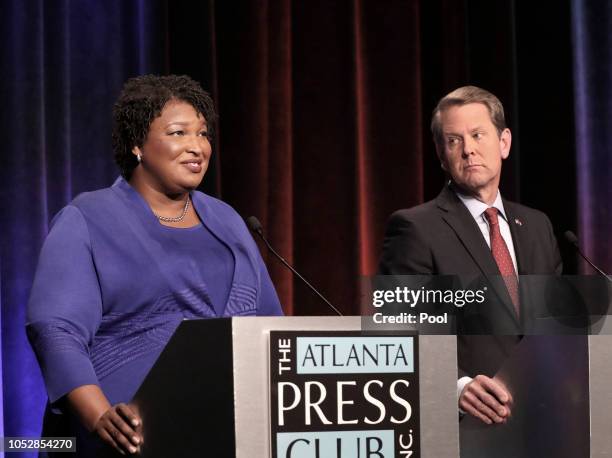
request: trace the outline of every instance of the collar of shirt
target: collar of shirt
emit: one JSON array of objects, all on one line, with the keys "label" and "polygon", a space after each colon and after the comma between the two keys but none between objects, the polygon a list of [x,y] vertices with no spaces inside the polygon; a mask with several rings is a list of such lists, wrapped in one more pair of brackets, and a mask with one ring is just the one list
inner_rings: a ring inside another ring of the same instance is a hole
[{"label": "collar of shirt", "polygon": [[497,191],[497,195],[495,200],[491,206],[486,204],[472,196],[465,195],[458,192],[454,190],[456,194],[466,207],[474,219],[477,221],[481,218],[485,218],[483,214],[489,207],[493,207],[497,208],[502,217],[508,222],[505,212],[502,199],[499,190]]},{"label": "collar of shirt", "polygon": [[[485,218],[484,213],[489,206],[474,197],[461,194],[454,187],[453,190],[466,207],[474,219],[478,226],[488,246],[491,246],[488,220]],[[502,217],[499,220],[499,226],[502,237],[508,249],[514,265],[515,272],[518,272],[518,266],[511,233],[510,226],[507,219],[500,192],[498,189],[496,198],[491,207],[497,208]]]}]

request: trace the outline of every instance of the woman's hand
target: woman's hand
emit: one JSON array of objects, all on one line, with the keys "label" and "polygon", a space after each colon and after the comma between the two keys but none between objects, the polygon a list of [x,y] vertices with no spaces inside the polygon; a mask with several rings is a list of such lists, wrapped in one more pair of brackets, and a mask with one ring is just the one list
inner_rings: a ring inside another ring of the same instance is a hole
[{"label": "woman's hand", "polygon": [[96,385],[83,385],[68,393],[67,398],[71,408],[88,430],[94,432],[105,442],[122,454],[133,454],[139,452],[143,440],[141,432],[142,428],[142,420],[134,409],[123,403],[111,406],[101,389]]},{"label": "woman's hand", "polygon": [[139,432],[140,430],[141,420],[128,405],[121,403],[108,409],[99,419],[94,426],[94,430],[100,438],[123,454],[127,453],[131,454],[139,452],[142,442],[142,438]]}]

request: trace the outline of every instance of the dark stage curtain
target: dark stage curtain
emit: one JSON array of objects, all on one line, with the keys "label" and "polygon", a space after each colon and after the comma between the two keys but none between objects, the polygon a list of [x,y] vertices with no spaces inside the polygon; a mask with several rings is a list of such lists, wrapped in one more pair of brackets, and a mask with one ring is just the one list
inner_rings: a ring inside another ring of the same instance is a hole
[{"label": "dark stage curtain", "polygon": [[[243,215],[258,215],[275,247],[346,314],[359,314],[359,277],[375,272],[387,216],[396,209],[410,207],[436,196],[444,182],[429,133],[430,113],[439,97],[468,82],[487,88],[503,100],[514,136],[511,156],[504,166],[502,194],[548,213],[557,231],[576,230],[590,253],[607,269],[612,268],[606,237],[610,232],[610,131],[610,16],[608,3],[583,0],[548,2],[424,0],[262,1],[58,1],[53,2],[6,0],[0,3],[2,124],[5,128],[0,173],[2,369],[5,436],[38,435],[45,397],[36,363],[24,334],[24,312],[38,253],[51,217],[78,193],[110,185],[117,174],[110,148],[110,111],[121,85],[129,76],[151,72],[188,73],[214,94],[220,116],[214,158],[202,189],[227,201]],[[323,304],[265,253],[269,269],[288,315],[329,314]],[[568,271],[576,269],[572,251],[564,251]]]},{"label": "dark stage curtain", "polygon": [[[387,217],[395,209],[409,207],[435,197],[444,181],[429,132],[430,113],[440,96],[463,84],[475,84],[491,90],[504,101],[508,122],[515,135],[510,159],[504,165],[502,191],[505,196],[546,211],[560,233],[577,227],[571,22],[569,1],[557,3],[553,12],[545,5],[525,5],[510,1],[378,1],[242,2],[239,11],[232,2],[215,2],[213,75],[220,114],[219,151],[221,167],[218,192],[244,215],[255,214],[262,220],[273,243],[346,313],[357,313],[359,299],[358,278],[375,272]],[[268,264],[287,312],[299,314],[326,314],[325,306],[271,258]],[[565,252],[569,272],[576,268],[572,251]],[[546,34],[542,33],[541,17],[547,17]]]}]

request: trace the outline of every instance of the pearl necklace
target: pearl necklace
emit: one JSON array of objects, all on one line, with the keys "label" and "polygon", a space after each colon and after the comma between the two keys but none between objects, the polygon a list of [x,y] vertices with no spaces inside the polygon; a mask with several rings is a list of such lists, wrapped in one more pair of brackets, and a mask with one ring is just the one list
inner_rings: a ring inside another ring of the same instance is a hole
[{"label": "pearl necklace", "polygon": [[181,222],[185,217],[188,210],[190,203],[190,199],[188,195],[185,205],[181,214],[177,217],[167,217],[159,215],[154,212],[154,214],[160,221],[172,223]]}]

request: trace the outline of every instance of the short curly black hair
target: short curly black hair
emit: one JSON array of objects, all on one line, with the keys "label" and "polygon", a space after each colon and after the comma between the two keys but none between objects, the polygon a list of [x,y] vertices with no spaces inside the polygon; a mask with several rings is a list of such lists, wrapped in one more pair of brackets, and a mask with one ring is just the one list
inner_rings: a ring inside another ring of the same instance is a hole
[{"label": "short curly black hair", "polygon": [[124,85],[121,93],[113,108],[113,120],[112,141],[115,161],[120,169],[122,176],[128,181],[133,171],[139,163],[132,151],[135,146],[142,147],[146,138],[153,120],[159,116],[167,102],[174,99],[189,103],[206,120],[210,139],[214,134],[213,129],[216,118],[212,97],[195,81],[186,75],[144,75],[129,79]]}]

